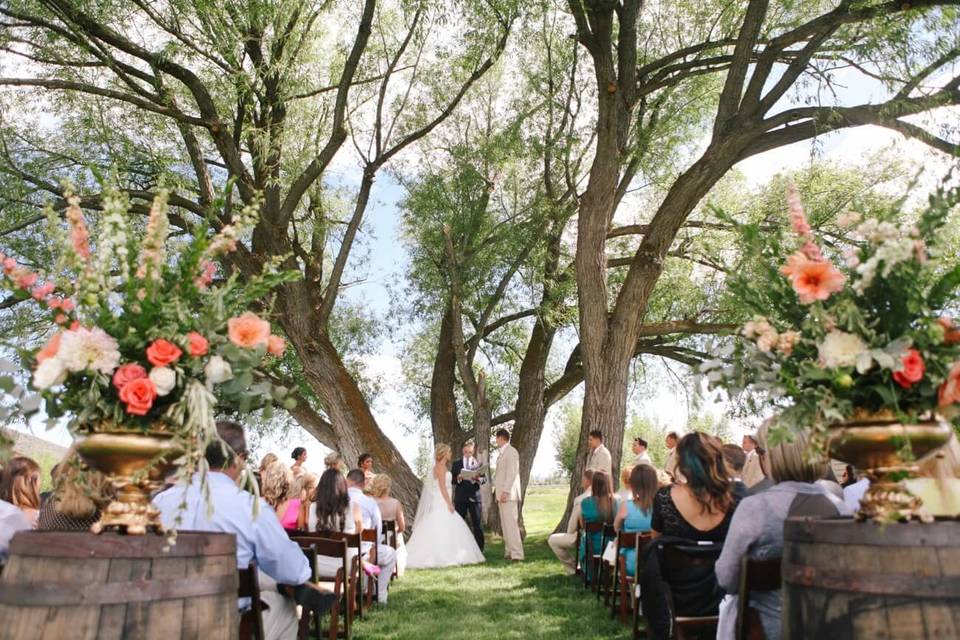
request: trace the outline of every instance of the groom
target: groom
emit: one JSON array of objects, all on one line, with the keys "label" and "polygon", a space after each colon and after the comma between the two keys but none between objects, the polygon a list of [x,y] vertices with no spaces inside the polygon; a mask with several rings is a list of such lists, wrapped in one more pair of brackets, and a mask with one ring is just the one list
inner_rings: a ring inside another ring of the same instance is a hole
[{"label": "groom", "polygon": [[496,434],[496,441],[500,451],[497,463],[495,478],[495,496],[498,505],[507,558],[516,562],[524,560],[524,554],[519,525],[519,505],[521,497],[521,490],[519,460],[519,452],[510,445],[510,433],[504,429],[500,429]]},{"label": "groom", "polygon": [[480,463],[474,456],[474,445],[472,441],[467,441],[462,448],[462,458],[457,460],[453,463],[451,471],[454,484],[454,505],[457,512],[462,518],[470,524],[477,544],[481,551],[484,552],[484,534],[482,526],[482,504],[479,492],[481,483],[480,479],[469,480],[460,478],[462,470],[474,471],[480,467]]}]

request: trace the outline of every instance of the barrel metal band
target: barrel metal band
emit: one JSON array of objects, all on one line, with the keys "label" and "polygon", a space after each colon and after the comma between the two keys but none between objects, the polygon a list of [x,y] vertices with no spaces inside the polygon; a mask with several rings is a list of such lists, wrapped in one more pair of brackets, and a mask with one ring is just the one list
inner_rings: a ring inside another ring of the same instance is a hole
[{"label": "barrel metal band", "polygon": [[141,580],[92,584],[62,584],[0,583],[0,604],[19,606],[75,606],[136,603],[228,594],[234,597],[237,591],[237,573],[218,576],[165,580]]},{"label": "barrel metal band", "polygon": [[933,599],[960,599],[960,575],[946,576],[922,576],[902,574],[892,574],[834,569],[804,565],[784,563],[783,578],[785,583],[837,591],[843,591],[883,596],[928,598]]}]

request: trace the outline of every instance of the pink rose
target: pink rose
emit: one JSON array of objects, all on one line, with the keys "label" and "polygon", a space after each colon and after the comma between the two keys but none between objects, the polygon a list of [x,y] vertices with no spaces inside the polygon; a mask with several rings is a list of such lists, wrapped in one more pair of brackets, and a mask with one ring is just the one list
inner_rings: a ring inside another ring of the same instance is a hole
[{"label": "pink rose", "polygon": [[270,335],[267,344],[267,352],[280,358],[284,352],[286,344],[284,339],[282,337],[275,335]]},{"label": "pink rose", "polygon": [[126,412],[132,415],[143,416],[147,414],[151,408],[157,396],[157,391],[153,382],[148,377],[144,377],[129,381],[120,391],[120,398],[126,405]]},{"label": "pink rose", "polygon": [[270,326],[268,322],[261,319],[255,314],[251,312],[247,312],[238,317],[228,320],[228,335],[231,342],[240,347],[251,348],[267,344],[270,336]]},{"label": "pink rose", "polygon": [[61,309],[64,311],[69,313],[75,309],[75,304],[72,299],[66,297],[61,304]]},{"label": "pink rose", "polygon": [[902,388],[909,388],[922,379],[925,372],[925,364],[919,351],[915,349],[909,349],[905,355],[901,358],[902,369],[893,373],[893,378]]},{"label": "pink rose", "polygon": [[48,359],[56,356],[59,350],[62,333],[59,331],[53,335],[45,346],[37,353],[36,358],[38,365]]},{"label": "pink rose", "polygon": [[164,339],[157,339],[147,348],[146,353],[148,361],[155,366],[160,367],[165,367],[177,361],[183,353],[181,349],[172,343]]},{"label": "pink rose", "polygon": [[112,380],[115,387],[118,391],[122,391],[126,385],[135,380],[146,378],[148,374],[144,367],[135,363],[130,363],[120,366],[115,372]]},{"label": "pink rose", "polygon": [[199,333],[194,331],[195,332],[189,332],[186,337],[188,342],[188,353],[193,357],[201,357],[207,354],[209,350],[209,343],[207,339]]}]

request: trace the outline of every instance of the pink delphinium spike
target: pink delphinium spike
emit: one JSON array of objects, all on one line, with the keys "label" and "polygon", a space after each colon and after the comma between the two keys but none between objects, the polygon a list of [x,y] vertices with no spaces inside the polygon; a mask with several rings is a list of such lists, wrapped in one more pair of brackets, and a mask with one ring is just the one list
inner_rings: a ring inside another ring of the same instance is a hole
[{"label": "pink delphinium spike", "polygon": [[806,218],[798,190],[795,184],[791,183],[788,187],[787,194],[788,213],[794,232],[799,236],[803,238],[809,238],[812,233],[812,229]]},{"label": "pink delphinium spike", "polygon": [[80,201],[77,196],[70,196],[68,199],[68,207],[66,211],[66,217],[71,229],[71,241],[74,252],[80,257],[85,260],[90,258],[89,233],[86,227],[82,210],[79,205]]}]

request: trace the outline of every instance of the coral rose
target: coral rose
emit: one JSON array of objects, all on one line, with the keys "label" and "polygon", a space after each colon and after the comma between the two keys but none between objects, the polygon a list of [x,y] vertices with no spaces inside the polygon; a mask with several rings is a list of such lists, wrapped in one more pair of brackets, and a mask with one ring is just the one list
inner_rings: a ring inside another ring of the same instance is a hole
[{"label": "coral rose", "polygon": [[925,364],[919,351],[915,349],[909,349],[901,359],[902,369],[893,373],[893,378],[902,388],[909,388],[922,379],[925,372]]},{"label": "coral rose", "polygon": [[155,366],[160,367],[164,367],[177,361],[183,353],[181,349],[172,343],[164,339],[157,339],[147,348],[146,353],[148,361]]},{"label": "coral rose", "polygon": [[960,360],[952,365],[946,380],[940,387],[938,393],[938,404],[941,408],[960,403]]},{"label": "coral rose", "polygon": [[189,332],[186,336],[188,343],[188,353],[193,357],[201,357],[207,354],[209,350],[209,343],[207,339],[199,333],[194,331],[195,332]]},{"label": "coral rose", "polygon": [[960,329],[957,328],[953,320],[947,317],[942,317],[938,319],[939,324],[944,328],[944,343],[950,345],[960,343]]},{"label": "coral rose", "polygon": [[275,335],[270,335],[267,344],[267,351],[274,356],[281,357],[284,352],[286,344],[284,339],[282,337]]},{"label": "coral rose", "polygon": [[59,331],[54,334],[43,348],[37,353],[36,358],[38,364],[42,363],[47,359],[55,357],[59,351],[62,332]]},{"label": "coral rose", "polygon": [[252,348],[263,345],[267,345],[270,335],[270,326],[268,322],[259,318],[255,313],[247,312],[238,317],[228,320],[228,335],[231,342],[240,347],[247,348]]},{"label": "coral rose", "polygon": [[157,397],[157,390],[153,382],[148,377],[144,377],[128,382],[120,391],[120,398],[126,405],[126,412],[132,415],[143,416],[147,414],[152,407],[154,402]]},{"label": "coral rose", "polygon": [[123,389],[129,382],[139,379],[147,377],[147,371],[141,365],[134,363],[129,363],[119,367],[115,372],[113,376],[113,384],[118,391]]}]

